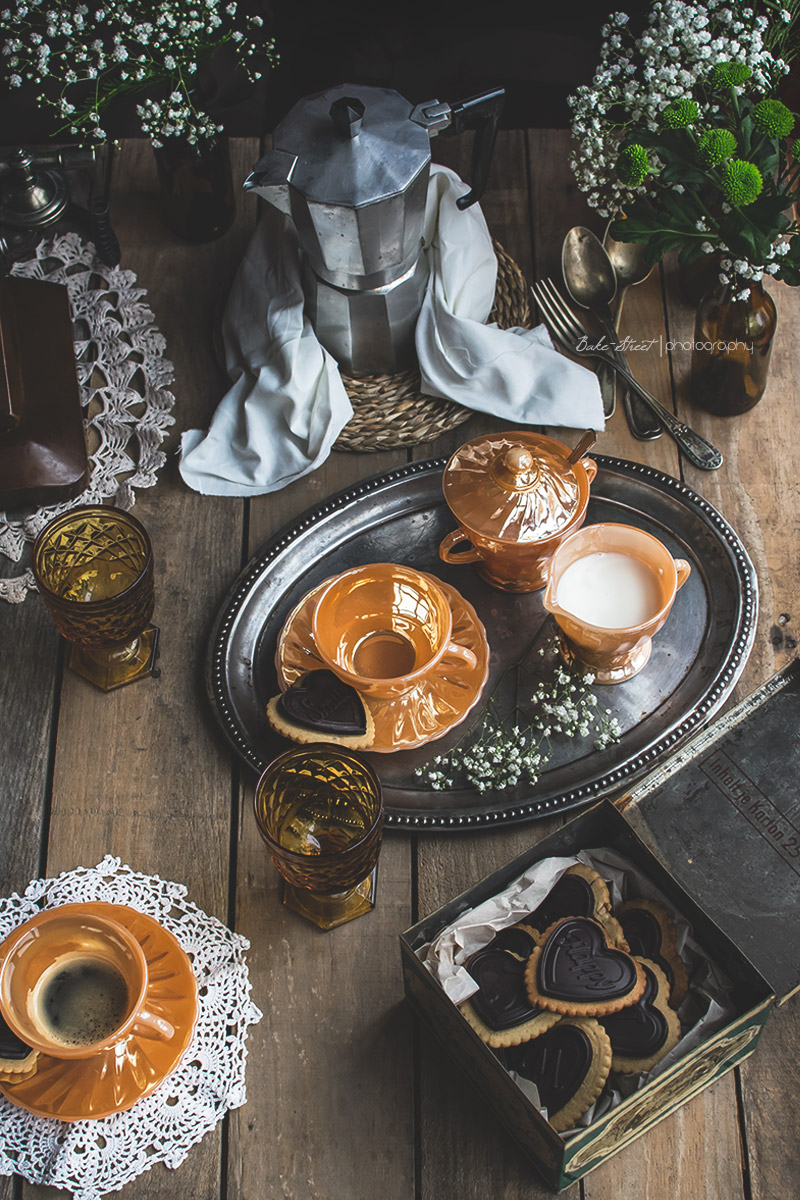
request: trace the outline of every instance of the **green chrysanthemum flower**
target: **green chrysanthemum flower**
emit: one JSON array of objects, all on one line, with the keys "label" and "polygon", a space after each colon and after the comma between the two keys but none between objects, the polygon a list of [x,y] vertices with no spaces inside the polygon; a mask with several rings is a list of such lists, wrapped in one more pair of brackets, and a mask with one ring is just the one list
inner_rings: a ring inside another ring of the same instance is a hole
[{"label": "green chrysanthemum flower", "polygon": [[729,204],[740,207],[751,204],[756,199],[763,189],[763,178],[758,168],[755,164],[739,159],[728,162],[723,172],[721,186],[724,197]]},{"label": "green chrysanthemum flower", "polygon": [[702,135],[699,141],[697,149],[697,156],[701,164],[708,168],[716,166],[732,156],[737,151],[737,142],[733,133],[725,129],[711,129]]},{"label": "green chrysanthemum flower", "polygon": [[686,128],[696,122],[699,116],[699,109],[697,104],[693,99],[683,98],[672,102],[663,110],[661,116],[662,124],[666,129],[678,130]]},{"label": "green chrysanthemum flower", "polygon": [[617,172],[621,181],[629,186],[637,186],[641,184],[650,169],[647,153],[643,146],[639,144],[631,144],[622,151],[617,161]]},{"label": "green chrysanthemum flower", "polygon": [[773,99],[763,99],[752,109],[752,120],[757,129],[771,138],[779,138],[786,137],[792,132],[795,122],[793,114],[781,101]]},{"label": "green chrysanthemum flower", "polygon": [[752,71],[746,64],[733,61],[717,63],[712,70],[711,79],[712,84],[715,88],[738,87],[745,83],[752,76]]}]

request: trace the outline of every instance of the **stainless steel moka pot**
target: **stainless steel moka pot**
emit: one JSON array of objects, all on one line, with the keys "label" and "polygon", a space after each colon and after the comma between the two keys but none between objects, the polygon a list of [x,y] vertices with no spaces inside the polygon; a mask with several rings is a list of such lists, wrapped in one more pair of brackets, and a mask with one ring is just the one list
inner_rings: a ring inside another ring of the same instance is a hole
[{"label": "stainless steel moka pot", "polygon": [[430,138],[439,132],[456,133],[475,127],[471,189],[456,202],[462,210],[478,200],[485,186],[504,94],[501,88],[452,104],[431,101],[414,106],[393,90],[345,83],[298,101],[274,132],[273,149],[258,162],[244,184],[293,220],[302,250],[305,310],[320,342],[348,373],[392,373],[415,364],[414,333],[426,286],[428,267],[421,248],[431,155]]}]

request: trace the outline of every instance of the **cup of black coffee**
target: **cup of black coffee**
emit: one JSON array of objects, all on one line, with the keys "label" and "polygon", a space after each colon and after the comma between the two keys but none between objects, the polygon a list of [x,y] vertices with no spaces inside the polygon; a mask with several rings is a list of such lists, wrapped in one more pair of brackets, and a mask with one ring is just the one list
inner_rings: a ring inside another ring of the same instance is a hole
[{"label": "cup of black coffee", "polygon": [[86,1058],[105,1051],[134,1032],[152,1037],[169,1038],[175,1031],[169,1022],[147,1011],[146,998],[149,969],[140,943],[114,915],[122,906],[103,904],[70,904],[44,911],[14,930],[0,947],[0,1011],[14,1033],[34,1049],[60,1059]]}]

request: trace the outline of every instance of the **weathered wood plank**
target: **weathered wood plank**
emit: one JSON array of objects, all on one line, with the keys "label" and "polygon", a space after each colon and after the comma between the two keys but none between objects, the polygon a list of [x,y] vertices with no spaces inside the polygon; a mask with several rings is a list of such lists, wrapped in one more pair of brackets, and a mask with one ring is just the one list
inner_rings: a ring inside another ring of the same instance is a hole
[{"label": "weathered wood plank", "polygon": [[[42,601],[34,593],[19,605],[0,604],[0,713],[2,717],[4,747],[0,777],[0,834],[3,850],[0,860],[0,895],[23,890],[29,880],[39,874],[47,795],[51,748],[50,743],[59,670],[59,638]],[[0,1200],[13,1200],[17,1184],[11,1177],[0,1177]]]},{"label": "weathered wood plank", "polygon": [[773,1011],[755,1053],[741,1067],[742,1091],[752,1200],[784,1200],[797,1195],[800,1172],[800,1147],[793,1133],[793,1116],[800,1102],[799,1088],[794,1068],[800,1054],[800,1013],[796,996],[784,1006]]},{"label": "weathered wood plank", "polygon": [[[411,844],[407,836],[386,835],[380,857],[378,905],[372,914],[325,934],[281,905],[281,881],[258,834],[252,814],[254,779],[244,780],[238,850],[236,928],[250,938],[253,994],[266,1016],[250,1037],[247,1106],[231,1116],[228,1193],[240,1200],[298,1197],[340,1200],[379,1192],[389,1200],[403,1200],[413,1193],[412,1056],[410,1016],[401,1004],[398,934],[411,923]],[[364,455],[336,453],[314,474],[273,495],[250,502],[250,552],[310,505],[368,475],[404,464],[407,455],[403,451]]]},{"label": "weathered wood plank", "polygon": [[[687,469],[687,481],[705,495],[737,530],[756,568],[759,587],[759,619],[752,654],[730,701],[745,696],[795,657],[800,623],[797,600],[800,589],[800,519],[797,502],[800,450],[791,434],[796,422],[796,401],[800,354],[795,331],[800,313],[800,297],[795,289],[776,283],[768,284],[778,309],[778,325],[765,395],[755,408],[739,417],[723,418],[704,413],[688,396],[692,354],[688,346],[673,351],[673,365],[682,417],[719,445],[725,453],[725,464],[707,479]],[[800,1086],[794,1066],[800,1035],[800,1009],[795,999],[773,1014],[757,1051],[741,1068],[742,1088],[752,1200],[775,1200],[796,1194],[798,1160],[796,1140],[785,1135],[782,1118],[798,1109]],[[694,311],[684,302],[671,264],[669,324],[673,341],[689,343],[693,337]]]},{"label": "weathered wood plank", "polygon": [[[202,676],[208,630],[218,604],[241,561],[242,502],[205,498],[189,491],[179,478],[173,457],[162,472],[156,488],[138,494],[136,512],[151,535],[156,561],[156,623],[161,627],[161,676],[106,695],[67,671],[62,690],[47,870],[53,873],[115,852],[137,869],[186,883],[190,898],[224,920],[227,916],[231,796],[231,758],[204,702]],[[211,347],[216,298],[225,293],[253,222],[253,210],[240,205],[236,227],[217,242],[198,247],[179,243],[163,230],[155,209],[155,176],[149,143],[126,143],[115,169],[112,214],[122,248],[122,266],[135,270],[167,340],[168,354],[174,361],[177,429],[206,422],[225,386]],[[193,1194],[199,1200],[217,1200],[220,1193],[220,1128],[193,1149],[178,1176],[158,1166],[125,1189],[130,1199]],[[238,178],[253,160],[255,147],[235,145]],[[45,1189],[24,1187],[25,1197],[47,1196]]]},{"label": "weathered wood plank", "polygon": [[660,1123],[613,1158],[590,1173],[584,1180],[584,1200],[635,1200],[668,1197],[672,1200],[698,1200],[724,1197],[728,1200],[744,1200],[742,1162],[733,1073],[729,1073],[707,1091]]},{"label": "weathered wood plank", "polygon": [[[470,1088],[466,1087],[458,1070],[423,1027],[420,1033],[420,1127],[421,1197],[502,1195],[509,1200],[548,1195],[531,1165],[488,1112],[484,1101]],[[432,837],[418,841],[418,897],[419,917],[430,912],[550,832],[557,822],[544,822],[534,826],[450,837]],[[534,259],[526,172],[527,148],[524,133],[514,132],[499,135],[489,185],[482,204],[492,233],[518,263],[529,279]],[[470,437],[515,426],[479,412],[464,425],[414,453],[447,455]],[[468,145],[451,142],[449,164],[463,174],[468,170]],[[564,1194],[577,1197],[576,1187]]]},{"label": "weathered wood plank", "polygon": [[0,836],[4,850],[0,862],[0,887],[4,895],[24,888],[39,871],[44,817],[47,805],[48,775],[51,751],[51,730],[55,714],[56,692],[60,667],[60,640],[42,600],[33,592],[22,604],[11,605],[0,602],[0,713],[4,714],[4,744],[0,785]]},{"label": "weathered wood plank", "polygon": [[[671,1195],[675,1161],[685,1196],[702,1194],[702,1184],[711,1177],[731,1181],[731,1186],[718,1194],[741,1194],[735,1100],[732,1079],[719,1086],[713,1099],[698,1099],[689,1113],[669,1120],[624,1157],[615,1159],[601,1174],[588,1177],[582,1186],[585,1198],[609,1195],[608,1186],[622,1194],[641,1194],[641,1161],[645,1158],[649,1200]],[[566,167],[567,134],[562,131],[530,131],[533,232],[533,257],[537,276],[559,275],[562,237],[573,224],[585,224],[603,234],[577,192]],[[473,841],[421,843],[419,855],[419,890],[421,911],[428,911],[543,835],[545,829],[537,823],[526,831],[509,830],[499,839],[495,834],[482,852],[480,834]],[[458,1082],[446,1083],[440,1075],[435,1086],[449,1089],[447,1096],[437,1095],[439,1112],[448,1114],[437,1121],[438,1139],[432,1132],[425,1145],[436,1146],[436,1166],[426,1173],[426,1182],[443,1179],[455,1170],[461,1194],[476,1195],[504,1176],[496,1160],[491,1174],[485,1173],[485,1160],[495,1152],[486,1148],[486,1136],[475,1130],[455,1167],[439,1147],[457,1139],[449,1137],[450,1123],[470,1122],[468,1103],[458,1095]],[[643,443],[631,438],[621,411],[610,420],[596,447],[598,451],[646,462],[675,475],[680,467],[673,442],[665,437],[654,443]],[[637,337],[667,337],[659,274],[655,272],[647,283],[629,292],[624,313],[626,327]],[[633,363],[635,374],[670,406],[672,393],[668,358],[658,353],[641,354]],[[530,1177],[530,1168],[516,1155],[519,1180],[508,1186],[511,1195]],[[510,236],[507,246],[513,254],[523,235],[518,226],[517,238]],[[566,440],[575,434],[557,429],[547,431]],[[423,1100],[430,1096],[434,1071],[423,1092]],[[676,1147],[675,1122],[680,1122],[682,1137]],[[482,871],[476,869],[475,854],[486,864]],[[579,1194],[576,1186],[567,1195]],[[434,1185],[427,1194],[437,1194]]]}]

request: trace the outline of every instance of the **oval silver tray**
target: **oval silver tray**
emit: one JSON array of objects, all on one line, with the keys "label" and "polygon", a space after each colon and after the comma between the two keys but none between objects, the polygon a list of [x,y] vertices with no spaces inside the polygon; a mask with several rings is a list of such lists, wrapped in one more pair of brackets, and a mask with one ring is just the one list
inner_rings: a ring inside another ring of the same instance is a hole
[{"label": "oval silver tray", "polygon": [[755,637],[758,580],[741,541],[717,510],[684,484],[649,467],[596,454],[599,471],[593,486],[586,522],[613,521],[636,525],[661,539],[673,554],[691,561],[692,575],[679,593],[667,624],[654,640],[651,660],[640,674],[621,686],[596,688],[599,700],[621,722],[622,740],[600,752],[588,738],[558,746],[538,783],[482,795],[470,789],[431,791],[415,769],[455,745],[479,713],[495,682],[552,619],[542,609],[541,593],[515,595],[492,589],[469,566],[449,567],[438,558],[438,542],[456,524],[442,498],[441,479],[446,459],[415,463],[365,481],[313,508],[261,549],[241,574],[220,609],[212,635],[207,663],[207,685],[215,715],[232,746],[248,766],[259,773],[287,744],[271,730],[264,714],[267,700],[278,692],[274,661],[277,640],[286,616],[305,593],[327,577],[363,563],[395,560],[432,573],[454,585],[476,608],[485,625],[491,646],[491,673],[480,705],[451,733],[420,749],[368,756],[382,779],[389,827],[416,830],[474,829],[524,821],[572,809],[621,790],[711,717],[741,673]]}]

